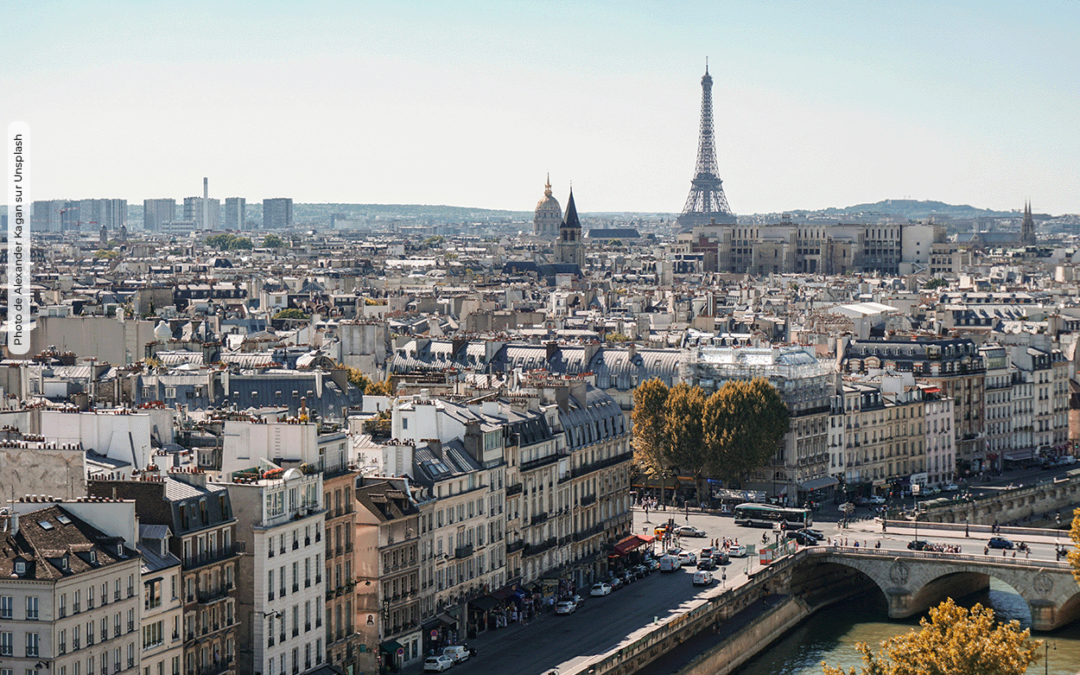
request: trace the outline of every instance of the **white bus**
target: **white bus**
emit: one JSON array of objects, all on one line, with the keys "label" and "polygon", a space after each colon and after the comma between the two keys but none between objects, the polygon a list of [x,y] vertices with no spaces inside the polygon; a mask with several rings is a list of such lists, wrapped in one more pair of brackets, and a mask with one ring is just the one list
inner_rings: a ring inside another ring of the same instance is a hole
[{"label": "white bus", "polygon": [[734,522],[738,525],[760,527],[771,527],[779,522],[788,528],[799,529],[812,526],[813,522],[811,509],[802,508],[787,508],[765,504],[749,503],[744,503],[735,508]]}]

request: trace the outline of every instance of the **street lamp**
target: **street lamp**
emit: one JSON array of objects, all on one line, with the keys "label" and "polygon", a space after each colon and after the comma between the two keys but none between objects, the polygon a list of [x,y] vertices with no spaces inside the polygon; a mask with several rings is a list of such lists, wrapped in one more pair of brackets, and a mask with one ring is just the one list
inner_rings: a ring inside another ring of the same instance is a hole
[{"label": "street lamp", "polygon": [[921,490],[921,484],[917,483],[913,483],[911,487],[913,498],[914,507],[915,539],[917,542],[918,538],[918,523],[919,515],[917,498]]},{"label": "street lamp", "polygon": [[[1044,674],[1048,675],[1048,652],[1051,648],[1051,643],[1046,642],[1048,643],[1044,643]],[[1056,643],[1055,642],[1052,647],[1056,652]]]}]

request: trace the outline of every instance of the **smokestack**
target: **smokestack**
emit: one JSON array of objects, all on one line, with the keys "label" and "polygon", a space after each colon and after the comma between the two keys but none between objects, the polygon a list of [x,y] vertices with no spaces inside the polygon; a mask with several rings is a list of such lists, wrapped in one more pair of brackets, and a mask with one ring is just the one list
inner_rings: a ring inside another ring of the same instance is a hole
[{"label": "smokestack", "polygon": [[208,177],[204,177],[203,181],[204,189],[202,208],[203,215],[202,219],[203,221],[202,225],[203,229],[209,229],[210,225],[209,220],[208,191]]}]

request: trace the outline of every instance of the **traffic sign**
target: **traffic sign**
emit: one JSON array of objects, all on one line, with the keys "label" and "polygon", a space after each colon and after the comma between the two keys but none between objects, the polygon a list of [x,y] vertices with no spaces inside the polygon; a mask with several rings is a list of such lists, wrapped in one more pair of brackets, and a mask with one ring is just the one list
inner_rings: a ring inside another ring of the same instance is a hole
[{"label": "traffic sign", "polygon": [[438,637],[438,630],[437,630],[432,629],[430,633],[430,637],[433,639],[437,639]]},{"label": "traffic sign", "polygon": [[398,657],[403,657],[405,652],[403,647],[398,649],[396,653]]}]

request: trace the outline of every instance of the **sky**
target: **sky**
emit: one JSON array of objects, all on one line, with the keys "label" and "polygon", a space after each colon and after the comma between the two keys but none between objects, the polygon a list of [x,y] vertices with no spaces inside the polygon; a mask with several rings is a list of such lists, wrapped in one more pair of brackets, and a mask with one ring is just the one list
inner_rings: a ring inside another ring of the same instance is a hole
[{"label": "sky", "polygon": [[572,182],[579,211],[680,212],[695,168],[705,60],[712,76],[718,166],[732,211],[748,214],[837,207],[886,199],[936,200],[999,210],[1020,209],[1028,199],[1037,213],[1080,213],[1080,4],[1077,0],[848,2],[473,1],[262,2],[1,2],[0,128],[17,120],[29,123],[32,199],[109,197],[129,200],[202,195],[202,176],[209,176],[211,197],[291,197],[297,202],[437,204],[528,211],[540,200],[549,172],[555,196],[564,204]]}]

